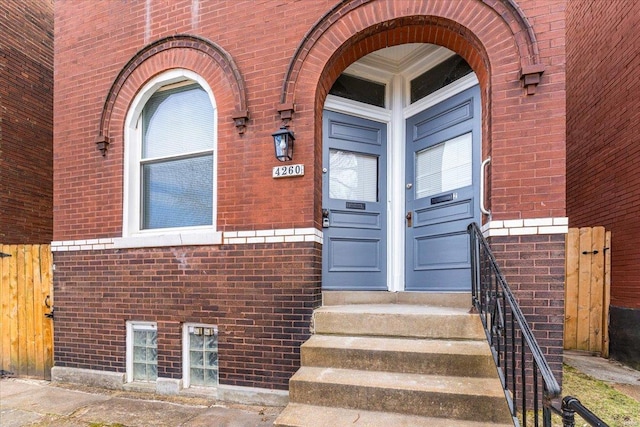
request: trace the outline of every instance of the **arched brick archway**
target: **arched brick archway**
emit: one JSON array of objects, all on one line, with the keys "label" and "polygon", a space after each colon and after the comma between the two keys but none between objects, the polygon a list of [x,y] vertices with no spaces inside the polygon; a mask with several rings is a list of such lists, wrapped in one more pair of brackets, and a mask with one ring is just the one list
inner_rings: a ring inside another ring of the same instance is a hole
[{"label": "arched brick archway", "polygon": [[[478,34],[478,41],[489,46],[495,45],[494,41],[506,41],[513,43],[519,66],[520,77],[543,73],[544,67],[540,62],[539,48],[535,32],[515,0],[486,0],[449,2],[436,4],[431,2],[379,2],[375,0],[343,0],[331,9],[309,29],[291,59],[283,82],[280,100],[281,104],[290,104],[294,102],[294,94],[298,79],[307,58],[317,45],[327,48],[334,46],[357,33],[361,34],[382,32],[388,29],[414,25],[448,29],[460,35],[469,42]],[[416,38],[416,34],[401,31],[383,41],[391,43],[382,47],[409,42],[406,39]],[[430,35],[442,45],[448,47],[465,57],[464,53],[449,44],[448,35],[436,33]],[[497,23],[501,24],[498,30]]]},{"label": "arched brick archway", "polygon": [[410,16],[379,23],[356,34],[336,50],[328,60],[321,75],[316,96],[316,108],[322,108],[325,98],[333,83],[348,66],[362,57],[379,49],[407,43],[430,43],[445,47],[461,55],[470,65],[474,70],[483,88],[488,88],[489,66],[489,60],[483,46],[474,34],[464,27],[451,20],[429,16]]},{"label": "arched brick archway", "polygon": [[[95,141],[104,156],[111,141],[118,135],[110,136],[110,123],[124,111],[135,95],[136,91],[151,77],[161,71],[178,67],[189,68],[193,71],[204,75],[210,83],[223,79],[232,93],[228,105],[234,105],[236,109],[228,114],[233,120],[239,132],[243,133],[249,116],[246,89],[242,76],[234,60],[226,51],[216,44],[205,39],[191,35],[176,35],[160,39],[144,47],[133,56],[121,70],[113,82],[105,99],[100,118],[98,134]],[[117,103],[125,103],[119,110]],[[211,78],[205,75],[210,74]]]},{"label": "arched brick archway", "polygon": [[[101,164],[101,176],[110,176],[119,178],[103,182],[101,188],[106,194],[110,191],[121,196],[113,199],[117,204],[117,209],[109,210],[109,217],[103,216],[104,221],[111,224],[109,232],[116,236],[122,234],[122,208],[124,201],[123,195],[116,190],[123,185],[123,170],[126,163],[124,145],[125,124],[128,111],[137,94],[147,82],[159,74],[168,70],[180,68],[194,72],[204,79],[210,87],[216,101],[218,112],[217,135],[219,152],[217,158],[219,164],[228,164],[233,162],[233,143],[238,139],[237,115],[248,117],[246,89],[238,70],[230,56],[223,55],[206,42],[197,43],[193,40],[203,40],[190,36],[167,38],[147,46],[138,52],[122,69],[112,84],[101,111],[101,119],[99,123],[99,133],[95,140],[99,149],[101,143],[105,143],[109,150]],[[218,198],[218,206],[232,202]],[[238,114],[239,110],[244,110],[244,114]]]},{"label": "arched brick archway", "polygon": [[[513,0],[483,0],[440,2],[387,2],[372,0],[352,0],[342,2],[324,15],[305,35],[291,61],[284,80],[278,109],[282,118],[293,117],[293,126],[302,139],[313,140],[316,204],[321,201],[321,125],[322,106],[332,84],[342,71],[352,63],[369,53],[387,47],[407,43],[430,43],[446,47],[464,57],[477,74],[481,86],[483,109],[483,157],[490,156],[494,147],[507,145],[505,141],[499,141],[493,130],[496,123],[501,125],[507,121],[507,111],[514,99],[532,94],[544,69],[540,61],[535,35],[522,12]],[[315,220],[318,225],[320,209],[315,209]]]}]

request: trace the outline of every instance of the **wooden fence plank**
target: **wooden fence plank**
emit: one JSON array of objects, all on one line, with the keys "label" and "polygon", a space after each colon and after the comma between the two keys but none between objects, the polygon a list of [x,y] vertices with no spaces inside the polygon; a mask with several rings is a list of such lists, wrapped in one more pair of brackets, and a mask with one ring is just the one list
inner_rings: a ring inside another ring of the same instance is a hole
[{"label": "wooden fence plank", "polygon": [[576,228],[570,228],[566,238],[566,267],[565,302],[565,322],[564,349],[575,349],[577,346],[577,326],[578,304],[579,257],[579,230]]},{"label": "wooden fence plank", "polygon": [[27,298],[28,288],[32,286],[27,284],[26,275],[25,245],[19,245],[17,253],[17,269],[18,303],[18,357],[19,363],[17,373],[20,375],[28,375],[27,364],[28,360],[27,343],[28,339],[27,320],[29,313],[27,309]]},{"label": "wooden fence plank", "polygon": [[602,312],[604,279],[604,259],[605,233],[604,227],[592,227],[591,264],[590,302],[589,313],[589,352],[602,352]]},{"label": "wooden fence plank", "polygon": [[43,283],[41,269],[43,248],[48,247],[45,245],[32,245],[33,271],[34,297],[34,324],[35,328],[34,333],[35,346],[34,363],[34,376],[40,377],[44,378],[45,373],[44,350],[43,322],[47,320],[44,316],[44,299],[42,296],[42,288],[47,285]]},{"label": "wooden fence plank", "polygon": [[34,291],[33,264],[32,249],[33,245],[24,245],[25,274],[24,278],[25,286],[25,299],[23,303],[25,307],[26,315],[24,319],[26,334],[23,338],[26,342],[26,356],[22,362],[27,376],[35,376],[35,321],[36,323],[34,308],[35,310]]},{"label": "wooden fence plank", "polygon": [[580,245],[579,250],[580,254],[579,271],[578,300],[578,306],[577,349],[588,351],[589,347],[589,337],[590,333],[589,329],[590,325],[589,320],[589,310],[591,301],[590,296],[591,263],[585,261],[589,259],[589,252],[592,246],[591,239],[591,228],[584,227],[579,229],[580,239]]},{"label": "wooden fence plank", "polygon": [[12,262],[10,263],[9,280],[9,289],[11,305],[9,308],[10,341],[9,360],[9,372],[18,373],[19,361],[18,338],[18,306],[16,302],[18,301],[18,273],[17,269],[18,263],[18,245],[9,245],[10,250],[9,252],[12,258]]},{"label": "wooden fence plank", "polygon": [[[47,297],[50,307],[54,308],[53,279],[53,259],[51,250],[49,245],[45,245],[41,251],[41,265],[40,270],[42,279],[41,294],[41,300],[44,302]],[[53,319],[45,317],[44,312],[48,313],[52,310],[44,306],[42,315],[43,329],[44,373],[44,378],[51,381],[51,369],[53,366],[53,353],[54,349],[53,345],[54,339]]]},{"label": "wooden fence plank", "polygon": [[604,250],[605,262],[604,292],[603,299],[602,322],[602,328],[603,332],[602,337],[602,357],[607,358],[609,357],[609,316],[610,298],[611,276],[611,260],[612,252],[611,231],[607,231],[605,235],[605,246]]},{"label": "wooden fence plank", "polygon": [[[9,340],[10,336],[9,323],[9,291],[8,286],[9,282],[8,278],[9,268],[9,257],[2,257],[0,260],[0,370],[8,370],[8,362],[10,359],[9,354],[10,344]],[[6,254],[4,245],[0,243],[0,252]]]}]

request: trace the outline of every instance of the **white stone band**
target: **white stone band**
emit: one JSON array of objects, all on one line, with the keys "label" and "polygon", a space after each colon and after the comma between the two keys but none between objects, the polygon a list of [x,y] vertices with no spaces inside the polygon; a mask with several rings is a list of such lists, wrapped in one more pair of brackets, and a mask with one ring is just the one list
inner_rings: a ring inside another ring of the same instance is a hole
[{"label": "white stone band", "polygon": [[490,221],[482,226],[483,235],[486,237],[507,236],[537,235],[564,234],[568,233],[568,217],[558,217],[556,218],[545,218],[523,219],[510,220]]},{"label": "white stone band", "polygon": [[51,250],[55,252],[76,251],[86,251],[112,249],[153,247],[182,246],[236,244],[285,243],[294,242],[316,242],[322,244],[323,240],[322,231],[312,228],[298,228],[292,229],[258,230],[223,232],[187,232],[128,237],[90,239],[82,240],[57,241],[51,242]]}]

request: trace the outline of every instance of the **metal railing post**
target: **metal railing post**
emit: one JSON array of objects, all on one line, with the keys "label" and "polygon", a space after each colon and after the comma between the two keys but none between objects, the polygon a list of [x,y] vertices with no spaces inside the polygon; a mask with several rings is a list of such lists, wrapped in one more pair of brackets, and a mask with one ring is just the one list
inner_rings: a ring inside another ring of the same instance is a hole
[{"label": "metal railing post", "polygon": [[568,399],[565,397],[562,401],[562,417],[563,427],[575,427],[575,411],[568,406]]}]

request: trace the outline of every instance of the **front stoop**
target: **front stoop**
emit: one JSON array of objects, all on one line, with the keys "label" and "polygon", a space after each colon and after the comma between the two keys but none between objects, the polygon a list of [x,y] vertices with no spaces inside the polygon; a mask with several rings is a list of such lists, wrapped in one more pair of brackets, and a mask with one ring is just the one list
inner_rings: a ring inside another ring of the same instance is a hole
[{"label": "front stoop", "polygon": [[514,426],[492,357],[478,316],[461,307],[427,306],[395,303],[391,304],[364,304],[323,306],[314,312],[315,334],[301,348],[301,369],[290,379],[289,392],[290,403],[274,423],[279,427],[350,426],[470,426]]}]

